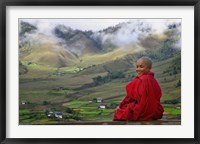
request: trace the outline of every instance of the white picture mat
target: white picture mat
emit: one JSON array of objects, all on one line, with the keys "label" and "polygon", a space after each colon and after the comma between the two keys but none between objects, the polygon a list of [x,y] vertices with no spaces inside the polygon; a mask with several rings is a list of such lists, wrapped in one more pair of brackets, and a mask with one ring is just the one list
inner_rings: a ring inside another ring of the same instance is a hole
[{"label": "white picture mat", "polygon": [[[9,138],[194,138],[194,6],[161,6],[157,7],[143,6],[124,6],[116,7],[112,6],[100,7],[88,7],[72,6],[54,7],[34,6],[36,7],[26,6],[6,6],[6,69],[7,73],[6,82],[6,137]],[[18,55],[18,18],[182,18],[182,36],[181,59],[181,109],[181,125],[116,125],[118,126],[110,125],[36,125],[19,125],[18,113],[19,105],[18,95],[19,91]]]}]

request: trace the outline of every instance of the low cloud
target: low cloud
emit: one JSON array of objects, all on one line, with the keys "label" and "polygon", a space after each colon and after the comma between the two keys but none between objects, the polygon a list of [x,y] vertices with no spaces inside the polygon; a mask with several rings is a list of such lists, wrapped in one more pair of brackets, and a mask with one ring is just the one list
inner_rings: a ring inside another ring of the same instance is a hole
[{"label": "low cloud", "polygon": [[[94,38],[97,42],[99,39],[102,43],[109,42],[117,47],[124,47],[132,45],[136,45],[139,43],[139,39],[145,37],[146,37],[152,34],[161,34],[165,31],[168,30],[170,24],[177,24],[181,24],[181,19],[119,19],[117,22],[117,19],[109,19],[95,19],[21,19],[19,20],[27,22],[37,27],[38,30],[33,34],[26,34],[26,35],[25,39],[20,41],[22,41],[35,40],[39,42],[46,42],[47,40],[56,42],[61,44],[65,47],[68,47],[64,40],[60,38],[56,37],[53,31],[56,26],[59,25],[65,25],[66,27],[70,27],[74,30],[79,29],[83,31],[91,29],[83,28],[84,25],[94,25],[90,27],[93,28],[91,27],[95,27],[100,31],[97,31],[93,30],[93,35],[91,35],[91,38]],[[181,25],[178,25],[180,26],[176,28],[179,33],[179,38],[174,46],[174,48],[181,48]],[[104,27],[100,24],[110,27],[111,31],[112,31],[112,28],[118,30],[111,32],[107,32],[106,29],[101,29]],[[71,51],[75,52],[79,54],[80,54],[82,49],[85,47],[77,44],[80,49],[81,50],[75,50],[71,49]],[[50,38],[47,39],[42,39],[37,36],[41,34],[43,34]],[[96,23],[99,22],[99,24]]]}]

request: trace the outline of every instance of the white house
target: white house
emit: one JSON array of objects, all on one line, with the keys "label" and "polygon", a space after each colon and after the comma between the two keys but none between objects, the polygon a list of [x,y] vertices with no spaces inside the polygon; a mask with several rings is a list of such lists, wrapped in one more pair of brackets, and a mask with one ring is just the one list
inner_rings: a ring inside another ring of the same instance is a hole
[{"label": "white house", "polygon": [[22,101],[21,104],[24,105],[29,103],[26,101]]},{"label": "white house", "polygon": [[63,115],[63,113],[61,112],[54,112],[50,111],[50,113],[49,111],[47,115],[49,118],[53,118],[53,117],[62,119]]},{"label": "white house", "polygon": [[107,109],[107,105],[105,104],[100,104],[99,108],[105,109],[106,107]]},{"label": "white house", "polygon": [[99,103],[103,102],[103,98],[97,98],[97,102]]},{"label": "white house", "polygon": [[48,117],[52,117],[54,114],[55,113],[51,111],[49,112],[48,113]]},{"label": "white house", "polygon": [[56,118],[58,118],[62,119],[63,113],[61,112],[56,112],[54,113]]}]

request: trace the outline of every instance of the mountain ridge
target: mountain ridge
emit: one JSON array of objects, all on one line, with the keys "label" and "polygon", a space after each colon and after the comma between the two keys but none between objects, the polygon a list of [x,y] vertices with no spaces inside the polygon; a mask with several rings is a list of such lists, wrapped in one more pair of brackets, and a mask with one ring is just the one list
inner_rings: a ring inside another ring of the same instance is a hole
[{"label": "mountain ridge", "polygon": [[[181,48],[177,45],[180,43],[180,23],[175,24],[173,23],[167,26],[165,31],[161,33],[155,33],[153,29],[149,24],[144,22],[140,20],[141,21],[131,22],[131,21],[118,24],[96,32],[90,31],[84,31],[76,29],[75,30],[68,26],[60,24],[49,30],[50,36],[44,33],[40,33],[37,27],[29,23],[21,21],[20,27],[19,38],[19,50],[20,60],[31,61],[37,63],[46,64],[50,66],[57,67],[64,67],[77,64],[82,64],[78,62],[80,62],[86,57],[90,56],[101,55],[107,54],[113,57],[112,53],[118,49],[126,50],[127,49],[131,49],[130,53],[134,53],[136,51],[143,49],[142,51],[160,49],[163,47],[164,41],[170,41],[168,48],[176,49],[172,51],[177,51],[176,47]],[[120,56],[115,55],[116,58]]]}]

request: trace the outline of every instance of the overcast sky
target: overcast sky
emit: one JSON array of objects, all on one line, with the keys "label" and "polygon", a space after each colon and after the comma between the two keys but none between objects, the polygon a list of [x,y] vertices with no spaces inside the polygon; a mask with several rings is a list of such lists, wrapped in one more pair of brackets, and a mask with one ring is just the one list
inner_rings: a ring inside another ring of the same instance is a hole
[{"label": "overcast sky", "polygon": [[[114,26],[120,23],[121,22],[125,22],[137,20],[138,19],[19,19],[28,22],[35,25],[41,30],[46,31],[50,29],[48,28],[52,28],[54,27],[58,24],[62,24],[66,26],[69,26],[74,29],[85,30],[90,30],[97,31],[101,30],[110,26]],[[146,21],[149,23],[155,28],[158,30],[163,30],[161,29],[166,28],[166,24],[173,22],[181,22],[181,19],[139,19],[142,20]]]}]

